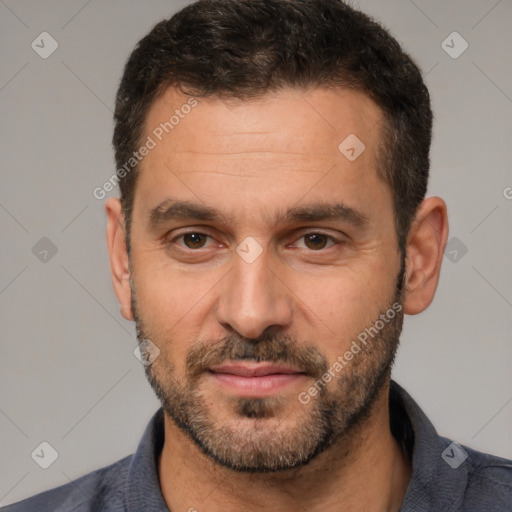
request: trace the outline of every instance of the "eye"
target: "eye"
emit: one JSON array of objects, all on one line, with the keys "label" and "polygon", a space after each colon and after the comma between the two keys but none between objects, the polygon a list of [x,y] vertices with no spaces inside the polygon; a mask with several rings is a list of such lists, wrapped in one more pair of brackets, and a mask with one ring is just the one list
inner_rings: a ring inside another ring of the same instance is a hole
[{"label": "eye", "polygon": [[182,239],[184,246],[190,249],[199,249],[205,247],[206,244],[210,236],[203,233],[195,232],[188,232],[177,237],[172,241],[177,241]]},{"label": "eye", "polygon": [[308,233],[300,238],[299,241],[303,241],[303,245],[301,245],[298,242],[296,247],[309,249],[315,251],[321,250],[331,246],[335,244],[336,242],[333,237],[320,233]]}]

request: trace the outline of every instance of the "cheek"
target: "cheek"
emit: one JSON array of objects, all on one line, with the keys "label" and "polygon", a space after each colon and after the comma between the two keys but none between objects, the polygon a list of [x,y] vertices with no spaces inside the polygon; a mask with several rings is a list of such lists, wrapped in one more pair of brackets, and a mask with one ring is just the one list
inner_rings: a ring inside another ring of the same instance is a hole
[{"label": "cheek", "polygon": [[326,356],[331,361],[344,352],[357,335],[376,320],[379,314],[390,305],[394,291],[394,272],[388,268],[373,266],[364,270],[346,267],[333,271],[326,277],[297,275],[290,287],[297,297],[296,304],[300,311],[296,323],[301,339],[309,339],[314,341]]},{"label": "cheek", "polygon": [[133,265],[134,271],[133,280],[135,287],[137,306],[137,312],[146,329],[157,335],[186,340],[196,337],[212,307],[215,291],[215,286],[222,274],[218,275],[217,271],[204,272],[180,270],[167,261],[163,261],[163,251],[157,255],[155,250],[152,255],[143,252],[133,258]]}]

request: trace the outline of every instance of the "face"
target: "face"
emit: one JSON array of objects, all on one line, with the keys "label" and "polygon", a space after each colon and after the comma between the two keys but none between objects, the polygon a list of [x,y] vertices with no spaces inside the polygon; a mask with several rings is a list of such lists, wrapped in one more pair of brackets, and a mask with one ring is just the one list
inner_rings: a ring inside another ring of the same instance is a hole
[{"label": "face", "polygon": [[[160,356],[145,370],[168,415],[206,454],[227,467],[248,471],[274,471],[303,465],[333,442],[349,438],[367,415],[387,381],[403,321],[400,286],[403,273],[395,229],[391,190],[378,175],[376,158],[383,116],[371,99],[355,91],[318,89],[307,92],[289,89],[247,102],[197,99],[197,107],[183,108],[189,99],[171,88],[153,104],[148,114],[144,139],[151,137],[155,144],[141,162],[132,216],[130,268],[131,302],[140,341],[148,340],[159,348]],[[179,121],[166,134],[161,128],[178,109]]]}]

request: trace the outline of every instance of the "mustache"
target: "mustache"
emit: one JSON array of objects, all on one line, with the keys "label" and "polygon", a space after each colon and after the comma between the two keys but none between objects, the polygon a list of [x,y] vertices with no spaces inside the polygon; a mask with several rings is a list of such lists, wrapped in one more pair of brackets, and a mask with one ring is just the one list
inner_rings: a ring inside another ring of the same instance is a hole
[{"label": "mustache", "polygon": [[298,343],[296,339],[289,336],[271,335],[266,335],[256,339],[246,338],[236,333],[232,333],[221,340],[217,341],[199,343],[190,350],[186,362],[188,376],[193,380],[213,366],[219,365],[224,362],[245,361],[280,363],[290,365],[309,376],[319,379],[328,369],[327,359],[315,347]]}]

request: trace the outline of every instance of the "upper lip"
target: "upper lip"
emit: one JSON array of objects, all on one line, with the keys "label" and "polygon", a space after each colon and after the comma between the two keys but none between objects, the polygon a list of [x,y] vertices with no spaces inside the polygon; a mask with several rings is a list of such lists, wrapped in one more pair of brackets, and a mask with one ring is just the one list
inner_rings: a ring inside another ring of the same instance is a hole
[{"label": "upper lip", "polygon": [[217,373],[229,374],[246,377],[256,377],[277,374],[299,374],[304,372],[292,367],[283,364],[263,363],[227,363],[212,367],[211,366],[210,372]]}]

